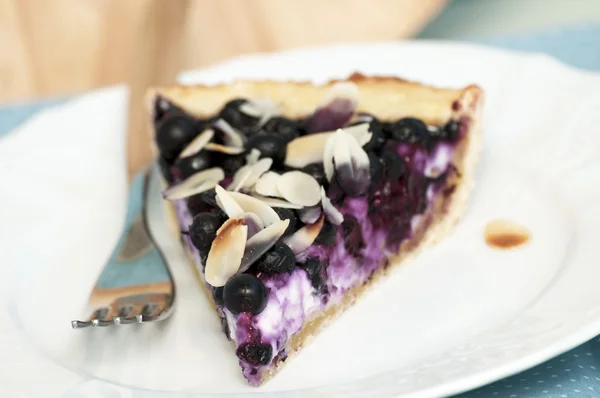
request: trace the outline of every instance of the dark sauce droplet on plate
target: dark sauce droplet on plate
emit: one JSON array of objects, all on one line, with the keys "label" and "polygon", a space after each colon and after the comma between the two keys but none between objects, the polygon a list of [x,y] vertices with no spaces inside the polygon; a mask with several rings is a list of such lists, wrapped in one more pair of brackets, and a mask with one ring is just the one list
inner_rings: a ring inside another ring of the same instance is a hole
[{"label": "dark sauce droplet on plate", "polygon": [[516,248],[525,245],[531,238],[531,233],[526,227],[514,222],[506,220],[495,220],[490,222],[486,225],[484,234],[487,245],[493,248],[507,250]]}]

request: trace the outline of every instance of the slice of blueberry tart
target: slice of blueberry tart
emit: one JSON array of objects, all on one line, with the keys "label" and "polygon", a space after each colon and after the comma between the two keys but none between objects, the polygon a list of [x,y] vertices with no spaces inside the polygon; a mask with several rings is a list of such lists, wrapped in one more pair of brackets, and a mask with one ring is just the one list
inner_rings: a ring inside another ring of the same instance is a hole
[{"label": "slice of blueberry tart", "polygon": [[475,85],[460,89],[441,89],[389,77],[368,77],[356,73],[345,80],[318,85],[294,82],[238,81],[228,85],[167,87],[150,90],[148,99],[153,141],[165,186],[163,194],[184,245],[219,316],[226,336],[233,342],[245,378],[253,385],[259,385],[273,376],[282,364],[385,274],[428,245],[447,235],[462,213],[472,187],[474,168],[481,141],[480,119],[483,91]]}]

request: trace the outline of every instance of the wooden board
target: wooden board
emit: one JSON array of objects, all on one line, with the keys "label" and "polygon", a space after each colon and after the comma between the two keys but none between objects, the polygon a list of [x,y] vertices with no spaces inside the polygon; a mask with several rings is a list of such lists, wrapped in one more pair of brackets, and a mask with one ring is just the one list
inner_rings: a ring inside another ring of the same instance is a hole
[{"label": "wooden board", "polygon": [[[155,2],[167,2],[172,5],[183,0],[0,0],[0,102],[69,93],[128,80],[130,61],[144,12]],[[420,29],[439,9],[446,0],[193,0],[189,8],[183,38],[184,53],[179,69],[193,69],[243,53],[268,51],[321,43],[348,41],[387,40],[410,36]]]}]

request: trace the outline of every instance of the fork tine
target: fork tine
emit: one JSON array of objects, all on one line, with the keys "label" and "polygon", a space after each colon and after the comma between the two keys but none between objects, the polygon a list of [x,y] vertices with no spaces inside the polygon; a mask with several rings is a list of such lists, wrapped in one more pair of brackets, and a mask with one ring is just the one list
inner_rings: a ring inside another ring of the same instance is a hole
[{"label": "fork tine", "polygon": [[[175,289],[174,282],[163,252],[152,236],[148,218],[152,208],[147,204],[157,187],[151,189],[150,185],[154,186],[158,180],[152,180],[153,169],[151,167],[143,177],[142,188],[142,204],[140,213],[126,230],[124,238],[96,281],[96,285],[88,299],[88,303],[94,310],[87,320],[74,320],[70,323],[73,329],[142,323],[167,319],[173,312],[175,296]],[[148,262],[156,262],[162,261],[162,275],[155,268],[151,278],[146,276],[144,270],[148,268]],[[115,283],[122,275],[125,280],[131,275],[135,275],[134,281],[123,286]]]}]

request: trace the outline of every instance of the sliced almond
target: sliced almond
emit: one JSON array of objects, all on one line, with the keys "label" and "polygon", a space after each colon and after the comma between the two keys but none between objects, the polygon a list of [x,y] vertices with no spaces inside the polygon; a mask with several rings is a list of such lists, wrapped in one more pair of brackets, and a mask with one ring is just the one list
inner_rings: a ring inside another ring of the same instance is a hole
[{"label": "sliced almond", "polygon": [[240,106],[240,111],[250,116],[259,118],[258,126],[260,127],[264,125],[269,119],[280,114],[279,108],[276,103],[272,100],[268,98],[256,98],[248,101]]},{"label": "sliced almond", "polygon": [[225,146],[220,144],[210,142],[205,145],[205,149],[210,151],[223,153],[225,154],[232,155],[236,155],[240,154],[244,152],[244,148],[242,147]]},{"label": "sliced almond", "polygon": [[248,228],[247,235],[248,239],[249,239],[264,228],[264,224],[260,218],[254,213],[244,212],[240,218],[243,218],[245,224]]},{"label": "sliced almond", "polygon": [[247,241],[247,227],[244,223],[244,220],[239,218],[230,218],[220,227],[212,244],[207,258],[205,270],[205,278],[207,283],[215,287],[220,287],[225,285],[229,278],[236,274],[240,268]]},{"label": "sliced almond", "polygon": [[294,204],[298,204],[304,206],[313,206],[319,203],[321,199],[320,186],[316,179],[309,174],[299,171],[291,171],[280,176],[277,182],[277,188],[283,198],[289,202]]},{"label": "sliced almond", "polygon": [[256,183],[254,188],[257,193],[264,196],[279,197],[281,196],[277,187],[277,183],[280,178],[280,174],[270,171],[268,171],[262,175]]},{"label": "sliced almond", "polygon": [[254,197],[238,192],[227,192],[243,210],[243,212],[249,212],[257,215],[266,227],[280,221],[278,214],[268,205],[262,201]]},{"label": "sliced almond", "polygon": [[248,154],[246,156],[246,162],[248,165],[252,165],[256,163],[259,160],[261,153],[258,149],[254,148],[252,148]]},{"label": "sliced almond", "polygon": [[322,186],[321,191],[322,198],[321,200],[323,211],[329,222],[334,225],[341,225],[344,220],[343,214],[332,204],[330,199],[326,195],[324,188]]},{"label": "sliced almond", "polygon": [[322,215],[315,224],[310,224],[303,227],[297,231],[292,235],[288,237],[283,240],[292,250],[295,254],[299,254],[311,246],[319,234],[322,228],[324,221],[324,216]]},{"label": "sliced almond", "polygon": [[306,207],[298,210],[299,219],[305,224],[312,224],[316,222],[319,218],[321,216],[322,210],[320,206],[313,206],[311,207]]},{"label": "sliced almond", "polygon": [[228,217],[233,218],[237,218],[242,216],[245,211],[239,203],[232,197],[232,193],[227,191],[218,185],[215,188],[217,205],[226,213]]},{"label": "sliced almond", "polygon": [[220,167],[216,167],[200,171],[190,176],[185,180],[166,189],[163,193],[163,198],[170,200],[185,198],[205,191],[211,189],[220,181],[225,178],[224,172]]},{"label": "sliced almond", "polygon": [[358,142],[360,146],[364,146],[366,144],[370,141],[372,137],[372,133],[369,131],[370,125],[369,123],[362,123],[343,128],[344,131],[352,136]]},{"label": "sliced almond", "polygon": [[227,146],[242,148],[244,147],[245,140],[245,136],[240,132],[227,123],[224,119],[218,119],[213,126],[224,134],[224,140]]},{"label": "sliced almond", "polygon": [[359,97],[359,90],[356,84],[352,82],[339,82],[334,84],[331,88],[325,95],[321,103],[322,106],[330,103],[338,99],[346,99],[352,101],[355,105],[358,101]]},{"label": "sliced almond", "polygon": [[331,168],[334,164],[338,183],[344,192],[352,196],[359,196],[365,193],[370,184],[370,162],[367,154],[354,138],[347,133],[342,129],[338,129],[331,140],[332,154],[325,152],[323,161],[325,170],[330,181],[332,177]]},{"label": "sliced almond", "polygon": [[[309,164],[322,161],[328,140],[335,134],[335,130],[319,133],[306,135],[295,139],[288,143],[285,161],[284,163],[288,166],[296,168],[301,168]],[[372,135],[369,131],[369,123],[362,123],[342,129],[356,139],[361,147],[371,140]]]},{"label": "sliced almond", "polygon": [[253,197],[259,200],[270,207],[275,208],[299,209],[300,209],[304,206],[298,204],[294,204],[284,200],[276,198],[262,196],[254,193]]},{"label": "sliced almond", "polygon": [[206,129],[190,142],[183,150],[180,154],[178,158],[184,158],[196,154],[206,146],[214,136],[214,130],[210,129]]},{"label": "sliced almond", "polygon": [[326,131],[325,133],[310,134],[295,139],[288,143],[287,148],[285,161],[284,163],[288,166],[296,168],[301,168],[309,164],[322,161],[323,151],[326,142],[331,133]]},{"label": "sliced almond", "polygon": [[233,186],[233,182],[230,186],[232,191],[239,192],[245,185],[248,180],[251,176],[252,175],[252,171],[251,169],[247,169],[241,177],[237,183],[237,185]]},{"label": "sliced almond", "polygon": [[[241,168],[235,173],[232,181],[229,187],[237,187],[243,179],[245,180],[243,184],[241,184],[241,188],[249,188],[253,186],[263,174],[269,170],[273,162],[271,158],[264,158],[259,160],[255,163],[251,165],[246,165]],[[251,175],[247,175],[249,170]]]},{"label": "sliced almond", "polygon": [[363,113],[359,113],[361,114],[355,114],[351,120],[349,121],[352,123],[360,122],[363,123],[369,123],[374,120],[374,117],[371,115]]},{"label": "sliced almond", "polygon": [[246,248],[241,263],[239,272],[244,272],[257,260],[273,246],[283,235],[289,224],[289,220],[285,219],[280,221],[265,228],[257,233],[247,241]]}]

